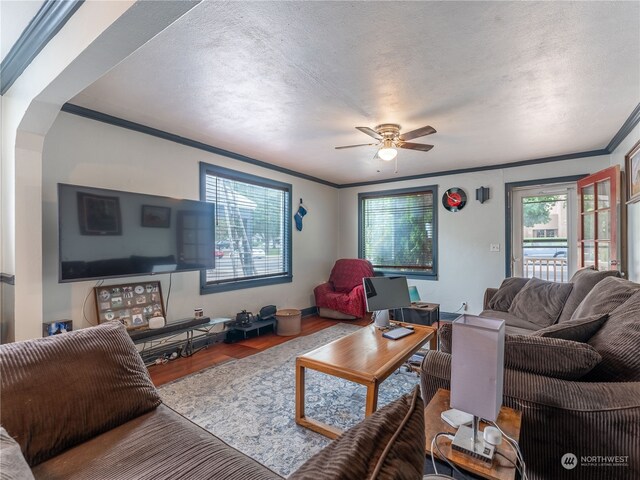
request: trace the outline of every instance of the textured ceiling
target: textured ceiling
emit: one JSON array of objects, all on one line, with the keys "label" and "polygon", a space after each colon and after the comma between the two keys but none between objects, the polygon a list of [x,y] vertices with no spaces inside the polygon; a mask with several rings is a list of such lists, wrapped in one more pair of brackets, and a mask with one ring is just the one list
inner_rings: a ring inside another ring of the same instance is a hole
[{"label": "textured ceiling", "polygon": [[604,148],[640,101],[640,3],[636,2],[354,2],[203,2],[70,102],[338,183],[377,180],[394,177],[393,165],[374,159],[374,147],[335,151],[334,146],[368,142],[369,138],[353,128],[387,122],[400,123],[405,131],[429,124],[439,133],[414,141],[436,145],[430,152],[399,151],[399,176],[510,162]]}]

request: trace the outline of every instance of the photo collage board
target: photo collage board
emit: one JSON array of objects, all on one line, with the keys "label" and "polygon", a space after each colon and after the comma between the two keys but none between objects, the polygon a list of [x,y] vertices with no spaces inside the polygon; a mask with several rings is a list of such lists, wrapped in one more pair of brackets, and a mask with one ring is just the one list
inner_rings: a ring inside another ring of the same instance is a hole
[{"label": "photo collage board", "polygon": [[144,328],[148,328],[150,317],[165,317],[160,281],[113,285],[104,285],[94,288],[97,312],[99,323],[117,320],[124,324],[128,330]]}]

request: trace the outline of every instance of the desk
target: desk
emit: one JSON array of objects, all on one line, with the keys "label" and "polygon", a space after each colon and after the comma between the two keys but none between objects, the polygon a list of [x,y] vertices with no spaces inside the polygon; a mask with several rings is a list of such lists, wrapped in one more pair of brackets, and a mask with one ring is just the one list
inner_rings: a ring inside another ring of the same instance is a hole
[{"label": "desk", "polygon": [[[491,465],[480,460],[451,449],[451,440],[441,437],[438,442],[439,448],[448,459],[458,467],[486,479],[493,480],[514,480],[517,470],[510,462],[503,457],[496,455]],[[448,390],[439,389],[425,408],[426,455],[430,458],[431,454],[431,441],[438,432],[449,432],[455,434],[455,429],[443,421],[440,416],[442,412],[450,409],[450,394]],[[504,432],[518,442],[521,425],[521,412],[502,406],[496,422]],[[508,443],[504,440],[496,449],[512,461],[516,462],[516,454]],[[481,431],[486,424],[481,423]]]}]

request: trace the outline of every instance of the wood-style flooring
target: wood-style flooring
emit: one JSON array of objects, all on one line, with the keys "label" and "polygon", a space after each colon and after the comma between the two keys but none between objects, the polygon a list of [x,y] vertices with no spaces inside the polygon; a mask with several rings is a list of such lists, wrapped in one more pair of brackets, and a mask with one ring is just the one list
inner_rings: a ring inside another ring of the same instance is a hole
[{"label": "wood-style flooring", "polygon": [[338,321],[314,316],[310,316],[302,319],[302,330],[299,335],[286,337],[270,333],[231,344],[217,343],[196,353],[192,357],[178,358],[165,364],[149,366],[149,371],[152,381],[158,386],[218,364],[252,355],[295,338],[311,334],[339,323],[348,323],[363,326],[370,323],[369,315],[362,319],[346,321]]}]

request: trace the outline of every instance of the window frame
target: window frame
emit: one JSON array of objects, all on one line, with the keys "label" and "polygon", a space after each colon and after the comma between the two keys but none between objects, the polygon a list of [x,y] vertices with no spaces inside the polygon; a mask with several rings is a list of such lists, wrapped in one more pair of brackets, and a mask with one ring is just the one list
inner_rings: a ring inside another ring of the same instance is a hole
[{"label": "window frame", "polygon": [[291,184],[207,163],[200,161],[200,201],[206,201],[206,178],[207,174],[221,176],[236,181],[253,184],[257,186],[285,190],[288,194],[288,200],[285,206],[284,219],[285,223],[284,229],[289,240],[286,246],[286,258],[285,262],[287,273],[282,275],[256,279],[238,279],[218,284],[207,284],[206,269],[200,271],[200,295],[279,284],[291,283],[293,279],[293,263],[292,254],[293,248],[292,223],[292,206],[293,188]]},{"label": "window frame", "polygon": [[413,193],[420,193],[431,192],[433,196],[433,249],[432,267],[431,271],[406,271],[383,268],[374,268],[375,273],[385,276],[400,275],[409,278],[438,281],[438,212],[439,208],[438,185],[429,185],[427,186],[414,187],[398,189],[362,192],[358,194],[358,258],[364,259],[364,243],[363,239],[364,227],[364,213],[363,208],[365,199],[372,198],[403,195]]}]

